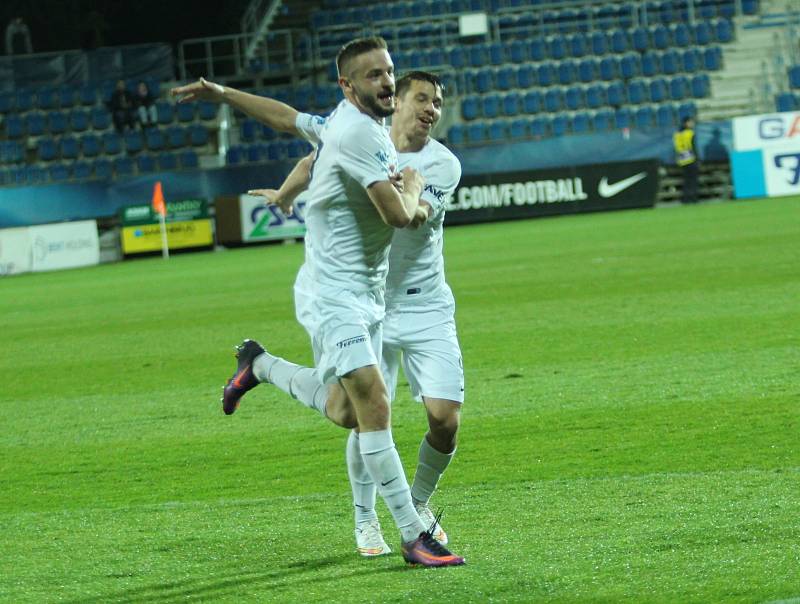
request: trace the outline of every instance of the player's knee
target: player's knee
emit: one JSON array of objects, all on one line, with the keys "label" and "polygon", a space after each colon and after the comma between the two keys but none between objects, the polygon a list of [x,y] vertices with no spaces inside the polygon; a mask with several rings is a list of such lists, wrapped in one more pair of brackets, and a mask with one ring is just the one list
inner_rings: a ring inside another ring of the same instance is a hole
[{"label": "player's knee", "polygon": [[330,397],[326,403],[326,414],[329,420],[339,426],[350,429],[358,427],[357,416],[351,403],[346,398],[334,397]]},{"label": "player's knee", "polygon": [[460,411],[454,409],[448,412],[436,414],[429,414],[429,425],[431,433],[437,442],[450,445],[455,446],[457,435],[460,425]]}]

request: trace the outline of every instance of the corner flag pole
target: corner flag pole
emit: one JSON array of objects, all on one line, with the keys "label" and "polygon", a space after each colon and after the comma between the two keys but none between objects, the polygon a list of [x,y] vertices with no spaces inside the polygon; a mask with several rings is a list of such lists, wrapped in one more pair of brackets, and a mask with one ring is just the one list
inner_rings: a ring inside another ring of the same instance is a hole
[{"label": "corner flag pole", "polygon": [[165,217],[166,219],[166,209],[161,182],[157,181],[155,184],[152,201],[153,210],[159,215],[159,219],[162,247],[162,255],[164,259],[169,259],[169,253]]}]

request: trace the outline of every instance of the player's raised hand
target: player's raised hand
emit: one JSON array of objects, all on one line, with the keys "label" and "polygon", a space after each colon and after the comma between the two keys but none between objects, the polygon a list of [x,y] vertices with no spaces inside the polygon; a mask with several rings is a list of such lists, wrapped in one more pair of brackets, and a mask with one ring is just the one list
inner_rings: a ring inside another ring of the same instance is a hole
[{"label": "player's raised hand", "polygon": [[171,96],[178,97],[178,102],[187,102],[201,100],[216,102],[222,102],[224,93],[224,87],[201,77],[197,82],[173,88],[170,91]]},{"label": "player's raised hand", "polygon": [[399,193],[402,193],[404,189],[403,186],[403,175],[400,173],[395,173],[390,175],[390,180],[392,184]]},{"label": "player's raised hand", "polygon": [[270,189],[254,189],[246,191],[250,195],[263,197],[265,205],[276,205],[287,216],[291,214],[293,210],[293,203],[281,197],[278,190]]}]

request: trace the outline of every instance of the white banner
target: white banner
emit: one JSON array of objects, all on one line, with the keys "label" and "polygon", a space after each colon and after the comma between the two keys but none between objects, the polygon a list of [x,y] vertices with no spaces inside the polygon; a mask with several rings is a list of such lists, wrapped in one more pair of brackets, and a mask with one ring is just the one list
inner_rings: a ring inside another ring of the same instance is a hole
[{"label": "white banner", "polygon": [[295,201],[293,213],[287,217],[275,206],[265,206],[263,196],[240,195],[242,241],[246,242],[300,238],[304,236],[306,231],[303,216],[305,205],[304,196],[300,195]]},{"label": "white banner", "polygon": [[28,227],[32,250],[32,271],[38,271],[55,270],[99,264],[99,244],[96,221],[84,221],[35,226]]},{"label": "white banner", "polygon": [[762,151],[766,186],[769,196],[795,195],[800,194],[800,140],[796,143],[788,143],[781,146],[770,147]]},{"label": "white banner", "polygon": [[32,256],[31,243],[28,227],[18,228],[0,229],[0,276],[11,275],[29,272],[32,270]]},{"label": "white banner", "polygon": [[775,146],[785,146],[792,143],[796,148],[800,148],[800,112],[782,112],[784,113],[767,114],[742,117],[733,119],[733,134],[734,150],[743,151],[763,149]]}]

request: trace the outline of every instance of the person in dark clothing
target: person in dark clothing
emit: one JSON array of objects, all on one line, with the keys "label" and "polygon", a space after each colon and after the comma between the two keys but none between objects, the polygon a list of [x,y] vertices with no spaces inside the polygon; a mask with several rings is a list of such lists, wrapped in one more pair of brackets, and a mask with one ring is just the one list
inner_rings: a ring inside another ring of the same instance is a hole
[{"label": "person in dark clothing", "polygon": [[683,204],[697,203],[698,197],[699,164],[695,144],[694,121],[690,116],[682,120],[681,130],[675,133],[673,139],[677,165],[681,168],[683,176],[683,193],[682,200]]},{"label": "person in dark clothing", "polygon": [[119,80],[108,104],[108,107],[112,114],[112,118],[116,129],[119,133],[123,133],[126,128],[134,128],[135,124],[135,104],[133,96],[126,88],[124,80]]},{"label": "person in dark clothing", "polygon": [[137,113],[138,121],[142,129],[149,126],[153,126],[157,125],[157,111],[155,103],[156,97],[152,95],[146,83],[142,81],[138,85],[134,99]]}]

